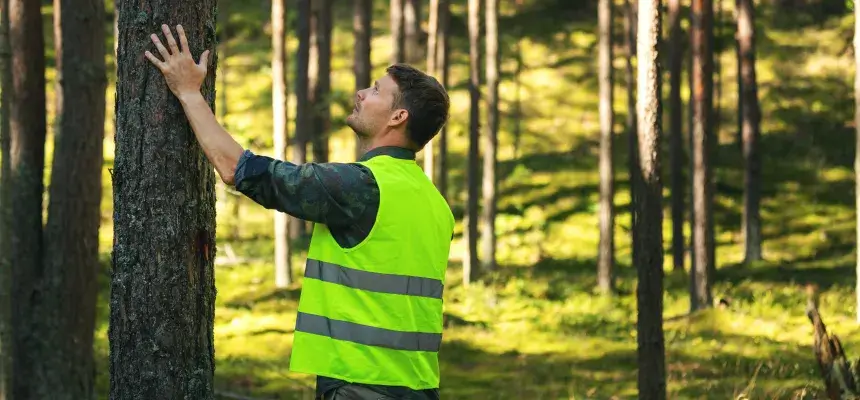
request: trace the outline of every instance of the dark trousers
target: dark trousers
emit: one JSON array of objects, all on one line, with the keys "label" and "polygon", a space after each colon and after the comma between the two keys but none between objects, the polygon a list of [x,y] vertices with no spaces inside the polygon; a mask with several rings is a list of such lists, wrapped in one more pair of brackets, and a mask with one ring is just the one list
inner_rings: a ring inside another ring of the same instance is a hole
[{"label": "dark trousers", "polygon": [[393,400],[394,398],[375,391],[367,387],[363,386],[347,384],[348,385],[341,386],[324,393],[321,399],[324,400]]}]

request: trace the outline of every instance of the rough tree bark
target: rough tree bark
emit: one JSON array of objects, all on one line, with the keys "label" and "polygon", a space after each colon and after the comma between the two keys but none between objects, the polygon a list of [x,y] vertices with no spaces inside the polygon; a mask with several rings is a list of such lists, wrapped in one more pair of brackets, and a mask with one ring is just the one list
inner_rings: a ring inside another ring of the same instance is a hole
[{"label": "rough tree bark", "polygon": [[681,23],[680,0],[669,0],[670,50],[670,82],[669,107],[671,111],[670,122],[670,152],[671,174],[671,204],[672,226],[672,249],[673,267],[675,271],[684,271],[685,246],[684,231],[685,215],[684,211],[685,199],[685,184],[683,168],[684,164],[684,149],[682,128],[683,114],[683,108],[681,100],[681,80],[683,52],[681,36],[682,34]]},{"label": "rough tree bark", "polygon": [[691,311],[712,306],[711,282],[714,259],[714,242],[712,212],[712,176],[710,155],[713,134],[712,119],[713,64],[712,37],[713,4],[711,0],[693,0],[691,10],[692,51],[693,55],[692,75],[693,128],[691,134],[692,138],[693,184],[693,244],[695,261],[691,270]]},{"label": "rough tree bark", "polygon": [[479,185],[480,180],[479,171],[479,162],[480,96],[480,64],[481,60],[480,47],[480,15],[481,7],[480,0],[468,0],[469,61],[469,67],[470,78],[469,82],[470,104],[469,145],[467,159],[467,181],[468,191],[466,217],[467,233],[466,231],[467,251],[463,269],[465,286],[477,280],[479,275],[479,269],[477,249],[478,229],[478,215]]},{"label": "rough tree bark", "polygon": [[404,30],[404,1],[408,0],[390,0],[390,27],[392,39],[392,50],[390,63],[393,64],[403,62],[405,61],[405,56],[404,47],[405,43]]},{"label": "rough tree bark", "polygon": [[[440,0],[431,0],[430,5],[428,23],[428,38],[427,47],[426,70],[427,75],[437,76],[438,56],[439,50],[437,44],[438,40],[439,22],[439,12]],[[438,183],[434,152],[435,143],[438,139],[435,138],[426,144],[423,150],[423,162],[424,172],[432,182]]]},{"label": "rough tree bark", "polygon": [[[273,157],[278,160],[285,160],[287,152],[288,124],[288,92],[286,67],[287,63],[286,40],[286,26],[287,16],[285,5],[285,0],[272,0],[271,14],[273,55],[272,60],[272,75],[273,85],[272,92],[273,108],[274,148]],[[275,248],[275,283],[277,288],[284,288],[291,284],[291,271],[290,264],[291,252],[289,236],[289,215],[275,210],[274,214]]]},{"label": "rough tree bark", "polygon": [[93,345],[96,311],[101,191],[101,176],[105,110],[105,88],[107,83],[104,42],[106,34],[103,28],[104,2],[100,0],[55,0],[55,21],[58,77],[58,121],[54,147],[47,223],[44,232],[43,272],[33,299],[34,318],[31,353],[26,356],[35,364],[34,375],[29,377],[31,399],[85,399],[94,397],[94,372]]},{"label": "rough tree bark", "polygon": [[[296,116],[292,147],[293,149],[291,163],[302,164],[307,161],[307,145],[309,136],[312,132],[312,122],[309,83],[310,37],[310,17],[311,13],[310,0],[296,0],[296,35],[298,43],[295,57],[296,61],[295,91],[296,103]],[[290,237],[294,240],[305,235],[305,223],[301,219],[290,217]]]},{"label": "rough tree bark", "polygon": [[[449,48],[450,0],[439,0],[439,13],[438,17],[439,21],[437,44],[437,71],[441,84],[447,88],[449,79]],[[448,199],[447,191],[448,187],[448,145],[447,124],[442,127],[438,141],[439,149],[437,153],[438,157],[437,169],[438,181],[437,186],[443,198]]]},{"label": "rough tree bark", "polygon": [[8,238],[11,246],[12,285],[12,317],[14,354],[27,354],[28,356],[13,357],[13,399],[30,399],[38,396],[36,377],[37,365],[33,352],[38,333],[33,331],[33,302],[38,293],[36,285],[42,274],[42,209],[44,154],[46,130],[46,112],[44,41],[40,2],[21,0],[9,0],[9,37],[11,48],[10,138],[9,209],[15,221]]},{"label": "rough tree bark", "polygon": [[423,54],[421,46],[421,8],[422,4],[421,0],[405,0],[403,7],[404,47],[406,62],[413,64],[419,63]]},{"label": "rough tree bark", "polygon": [[[312,48],[310,74],[311,96],[313,127],[312,145],[314,162],[328,162],[329,154],[330,109],[332,40],[332,0],[314,0],[312,6],[311,28],[312,32]],[[317,62],[314,64],[314,49]]]},{"label": "rough tree bark", "polygon": [[166,0],[120,0],[120,26],[118,65],[116,159],[113,173],[114,201],[114,242],[110,310],[110,399],[179,398],[212,399],[214,367],[213,327],[215,290],[213,263],[215,255],[215,201],[213,168],[200,149],[181,106],[154,65],[142,56],[145,50],[156,52],[149,35],[156,33],[165,41],[160,26],[165,23],[172,28],[181,23],[188,35],[189,47],[196,61],[206,48],[213,52],[201,92],[213,108],[217,57],[215,46],[216,0],[198,0],[192,3]]},{"label": "rough tree bark", "polygon": [[612,0],[600,0],[598,7],[599,33],[599,55],[598,60],[600,92],[599,110],[600,116],[600,157],[599,161],[600,187],[600,202],[599,223],[600,237],[599,242],[597,279],[599,291],[606,294],[611,293],[614,287],[613,271],[614,267],[614,188],[613,147],[613,125],[614,121],[613,100],[612,36],[613,32],[612,26],[613,20]]},{"label": "rough tree bark", "polygon": [[639,193],[636,197],[636,224],[633,228],[633,245],[636,249],[636,264],[638,273],[637,294],[638,387],[640,399],[666,399],[665,345],[662,323],[663,315],[662,193],[660,148],[661,136],[661,102],[660,98],[661,70],[659,63],[659,44],[661,28],[661,11],[660,0],[641,0],[639,5],[637,58],[638,62],[638,99],[637,106],[640,171]]},{"label": "rough tree bark", "polygon": [[9,0],[0,0],[0,400],[12,399],[12,353],[13,347],[11,307],[12,276],[10,256],[11,248],[9,237],[12,227],[10,199],[10,135],[9,116],[10,94],[12,90],[11,61],[11,53],[9,39]]},{"label": "rough tree bark", "polygon": [[[355,47],[353,68],[355,79],[355,92],[370,87],[371,77],[371,50],[372,28],[372,0],[354,0],[353,23],[353,28]],[[356,137],[355,155],[356,161],[364,154],[356,135]]]},{"label": "rough tree bark", "polygon": [[738,20],[739,49],[741,64],[742,96],[744,106],[742,110],[743,124],[743,151],[745,163],[744,186],[744,212],[743,225],[745,252],[745,262],[757,261],[762,259],[761,241],[761,224],[759,211],[761,196],[761,158],[759,145],[760,135],[760,113],[757,89],[755,43],[755,12],[752,0],[740,0],[740,4]]},{"label": "rough tree bark", "polygon": [[495,231],[497,207],[497,158],[499,119],[499,68],[500,60],[499,56],[498,15],[498,0],[486,0],[485,7],[485,22],[486,26],[485,39],[486,64],[485,68],[487,91],[487,123],[486,130],[483,140],[483,172],[481,246],[482,250],[481,271],[492,271],[496,269],[496,235]]}]

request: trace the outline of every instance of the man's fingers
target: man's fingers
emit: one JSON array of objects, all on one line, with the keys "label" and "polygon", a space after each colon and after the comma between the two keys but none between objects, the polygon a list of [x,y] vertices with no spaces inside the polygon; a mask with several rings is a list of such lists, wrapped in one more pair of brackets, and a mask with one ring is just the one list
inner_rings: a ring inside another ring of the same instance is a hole
[{"label": "man's fingers", "polygon": [[170,54],[161,42],[157,35],[152,33],[151,37],[154,44],[155,44],[157,49],[164,59],[167,60],[170,56]]},{"label": "man's fingers", "polygon": [[171,31],[169,27],[165,23],[161,26],[167,41],[172,54],[179,54],[179,49]]},{"label": "man's fingers", "polygon": [[208,68],[208,62],[209,50],[205,50],[202,54],[198,65],[204,69]]},{"label": "man's fingers", "polygon": [[150,60],[155,66],[161,70],[163,67],[163,62],[150,52],[145,50],[145,54],[146,58]]},{"label": "man's fingers", "polygon": [[182,52],[190,54],[188,42],[185,34],[184,29],[181,25],[177,25],[176,29],[177,29],[178,34],[180,42]]}]

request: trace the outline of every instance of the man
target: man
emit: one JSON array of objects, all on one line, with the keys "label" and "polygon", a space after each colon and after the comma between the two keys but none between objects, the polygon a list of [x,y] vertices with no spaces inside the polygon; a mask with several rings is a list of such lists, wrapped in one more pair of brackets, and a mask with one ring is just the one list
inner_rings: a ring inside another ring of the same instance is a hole
[{"label": "man", "polygon": [[446,202],[416,163],[414,154],[436,135],[446,121],[450,102],[445,89],[433,78],[407,65],[395,64],[372,87],[356,92],[354,109],[345,122],[354,130],[365,155],[356,163],[329,163],[297,165],[257,155],[241,147],[218,123],[199,89],[207,73],[208,50],[204,51],[198,64],[193,61],[182,26],[176,26],[180,43],[176,44],[169,26],[162,25],[167,48],[155,33],[151,37],[163,60],[146,51],[145,56],[162,72],[168,85],[182,105],[199,144],[223,180],[264,207],[315,222],[298,311],[290,370],[317,375],[317,399],[438,399],[439,375],[438,357],[442,328],[442,290],[455,220]]}]

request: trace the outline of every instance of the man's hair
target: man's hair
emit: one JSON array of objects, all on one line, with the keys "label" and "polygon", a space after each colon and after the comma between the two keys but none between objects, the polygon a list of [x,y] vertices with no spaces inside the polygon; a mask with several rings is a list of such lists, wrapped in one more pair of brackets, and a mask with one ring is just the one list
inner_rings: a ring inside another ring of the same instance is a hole
[{"label": "man's hair", "polygon": [[407,64],[398,63],[390,66],[386,70],[396,83],[399,89],[394,98],[393,107],[406,109],[409,113],[406,129],[409,140],[421,150],[440,130],[447,121],[449,110],[449,97],[443,86],[434,78]]}]

